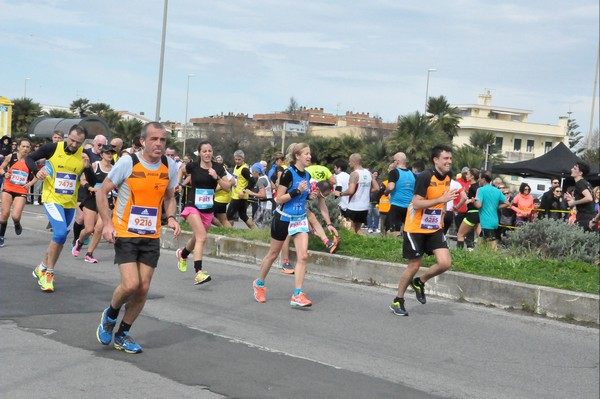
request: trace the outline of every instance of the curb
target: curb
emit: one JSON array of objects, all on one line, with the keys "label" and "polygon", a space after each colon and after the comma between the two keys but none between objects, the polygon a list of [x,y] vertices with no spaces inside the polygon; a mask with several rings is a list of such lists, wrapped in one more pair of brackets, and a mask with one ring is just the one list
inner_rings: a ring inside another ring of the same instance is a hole
[{"label": "curb", "polygon": [[[512,310],[522,310],[549,318],[591,323],[599,326],[600,296],[480,276],[457,272],[449,271],[432,279],[427,282],[428,292],[438,297]],[[378,285],[396,289],[401,273],[407,266],[403,264],[359,259],[346,256],[310,251],[306,273],[358,283]],[[209,234],[204,249],[204,256],[229,259],[259,265],[269,249],[269,244]],[[171,229],[163,228],[161,234],[161,248],[176,250],[179,242],[183,242],[192,236],[191,232],[182,232],[179,240],[174,240]]]}]

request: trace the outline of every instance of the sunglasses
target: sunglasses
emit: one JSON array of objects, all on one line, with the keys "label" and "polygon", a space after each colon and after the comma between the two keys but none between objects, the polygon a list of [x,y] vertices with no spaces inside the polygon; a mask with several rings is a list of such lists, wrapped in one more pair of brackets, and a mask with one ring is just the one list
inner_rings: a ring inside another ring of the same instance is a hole
[{"label": "sunglasses", "polygon": [[555,193],[562,193],[562,191],[560,190],[555,190]]}]

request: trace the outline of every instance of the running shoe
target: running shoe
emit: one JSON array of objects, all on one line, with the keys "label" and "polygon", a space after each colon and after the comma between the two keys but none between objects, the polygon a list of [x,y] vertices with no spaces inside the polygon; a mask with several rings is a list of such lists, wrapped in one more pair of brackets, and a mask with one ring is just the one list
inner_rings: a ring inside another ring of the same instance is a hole
[{"label": "running shoe", "polygon": [[257,302],[264,303],[266,302],[265,292],[266,290],[265,286],[260,287],[257,284],[258,279],[257,279],[253,281],[253,285],[254,297]]},{"label": "running shoe", "polygon": [[290,306],[295,307],[308,307],[312,306],[312,302],[306,298],[305,294],[302,291],[300,294],[296,295],[292,295],[290,303]]},{"label": "running shoe", "polygon": [[406,310],[404,306],[404,301],[403,299],[398,302],[393,302],[389,307],[389,308],[395,315],[400,316],[408,316],[408,312]]},{"label": "running shoe", "polygon": [[91,236],[92,238],[93,233],[85,239],[83,243],[83,245],[89,245],[89,244],[91,240]]},{"label": "running shoe", "polygon": [[426,303],[425,288],[425,284],[421,282],[421,280],[417,278],[414,278],[411,282],[410,284],[413,289],[415,292],[417,300],[421,303],[424,304]]},{"label": "running shoe", "polygon": [[86,253],[84,260],[86,262],[96,264],[94,263],[98,263],[98,260],[91,255],[87,254]]},{"label": "running shoe", "polygon": [[185,260],[181,255],[182,249],[177,249],[176,251],[176,255],[178,259],[178,267],[181,272],[186,272],[187,270],[187,257]]},{"label": "running shoe", "polygon": [[82,245],[78,238],[77,240],[71,251],[73,256],[77,258],[80,254],[81,249]]},{"label": "running shoe", "polygon": [[281,268],[282,273],[290,275],[292,275],[295,273],[295,269],[294,268],[290,263],[289,261],[284,261]]},{"label": "running shoe", "polygon": [[339,243],[339,240],[335,235],[334,238],[329,240],[326,246],[327,250],[330,254],[333,254],[336,250]]},{"label": "running shoe", "polygon": [[41,284],[40,285],[42,291],[49,292],[54,292],[54,273],[46,271],[41,279],[39,280]]},{"label": "running shoe", "polygon": [[4,237],[0,237],[0,247],[4,247],[5,243],[5,241]]},{"label": "running shoe", "polygon": [[116,324],[116,320],[112,320],[108,318],[107,313],[109,308],[106,308],[103,312],[101,316],[101,321],[98,327],[96,332],[96,336],[99,342],[104,345],[109,345],[112,340],[113,336],[113,330]]},{"label": "running shoe", "polygon": [[45,275],[46,271],[44,270],[42,271],[40,267],[40,265],[38,265],[31,274],[37,279],[38,285],[42,286],[42,279]]},{"label": "running shoe", "polygon": [[127,333],[123,335],[115,335],[114,340],[114,345],[115,349],[124,351],[128,353],[134,354],[142,352],[142,347],[134,341],[132,337]]},{"label": "running shoe", "polygon": [[194,280],[194,285],[198,285],[206,283],[210,281],[211,281],[211,277],[207,273],[202,270],[198,270],[200,271],[196,272]]},{"label": "running shoe", "polygon": [[16,223],[15,226],[15,231],[16,235],[21,235],[23,230],[23,229],[20,223]]}]

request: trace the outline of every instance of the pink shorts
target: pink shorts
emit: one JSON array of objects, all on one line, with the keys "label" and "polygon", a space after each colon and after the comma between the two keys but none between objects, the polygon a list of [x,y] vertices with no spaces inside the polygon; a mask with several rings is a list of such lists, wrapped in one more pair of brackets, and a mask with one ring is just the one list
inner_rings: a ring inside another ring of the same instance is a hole
[{"label": "pink shorts", "polygon": [[206,231],[208,231],[211,225],[211,224],[213,217],[213,213],[201,213],[196,207],[190,206],[186,206],[182,212],[181,211],[181,215],[187,222],[187,218],[190,214],[199,215],[202,221],[202,223]]}]

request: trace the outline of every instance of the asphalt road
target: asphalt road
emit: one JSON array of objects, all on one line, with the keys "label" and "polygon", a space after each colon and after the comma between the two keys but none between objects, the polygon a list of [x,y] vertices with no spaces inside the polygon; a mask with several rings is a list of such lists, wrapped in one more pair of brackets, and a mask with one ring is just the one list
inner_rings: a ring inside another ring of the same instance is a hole
[{"label": "asphalt road", "polygon": [[203,263],[214,280],[202,286],[193,286],[193,272],[179,273],[173,252],[163,250],[145,309],[130,331],[145,351],[134,356],[97,343],[94,331],[118,281],[118,268],[112,264],[113,249],[104,242],[95,254],[101,263],[93,265],[74,258],[66,248],[56,269],[55,293],[41,292],[30,272],[42,257],[50,238],[41,207],[27,206],[23,221],[25,231],[17,238],[10,221],[4,248],[0,249],[0,397],[7,398],[159,398],[489,398],[597,398],[599,394],[599,329],[575,325],[430,297],[426,306],[419,304],[410,293],[406,298],[410,317],[396,317],[388,310],[394,291],[308,276],[304,289],[314,304],[311,309],[299,310],[288,307],[294,281],[274,268],[267,280],[267,303],[261,305],[253,300],[251,283],[257,275],[257,266],[208,258]]}]

